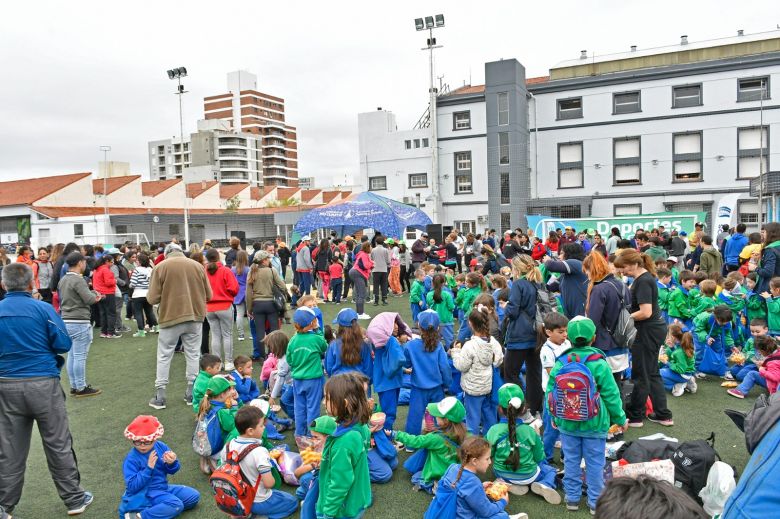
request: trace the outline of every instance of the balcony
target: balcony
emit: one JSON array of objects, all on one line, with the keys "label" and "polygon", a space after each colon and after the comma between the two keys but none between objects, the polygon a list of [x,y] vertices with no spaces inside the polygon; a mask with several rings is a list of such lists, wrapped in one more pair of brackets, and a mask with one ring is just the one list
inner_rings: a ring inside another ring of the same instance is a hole
[{"label": "balcony", "polygon": [[[771,171],[763,173],[763,195],[765,196],[775,194],[780,194],[780,171]],[[760,188],[759,178],[750,179],[750,197],[758,197]]]},{"label": "balcony", "polygon": [[231,151],[220,150],[219,159],[232,157],[236,158],[240,158],[247,159],[247,151],[239,151],[230,149]]},{"label": "balcony", "polygon": [[227,147],[235,147],[246,148],[247,144],[246,139],[232,138],[218,138],[218,144],[220,148]]},{"label": "balcony", "polygon": [[286,155],[282,152],[276,151],[276,149],[271,149],[273,150],[264,150],[262,156],[263,159],[287,159]]},{"label": "balcony", "polygon": [[224,182],[246,182],[248,178],[248,174],[240,172],[230,172],[222,171],[220,175],[220,179]]},{"label": "balcony", "polygon": [[231,167],[235,167],[248,168],[247,160],[220,160],[219,164],[221,168]]}]

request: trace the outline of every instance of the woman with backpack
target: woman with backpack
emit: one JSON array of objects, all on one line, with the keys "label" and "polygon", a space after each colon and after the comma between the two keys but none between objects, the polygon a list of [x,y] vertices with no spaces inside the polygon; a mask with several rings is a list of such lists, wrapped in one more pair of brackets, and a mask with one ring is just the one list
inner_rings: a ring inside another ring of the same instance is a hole
[{"label": "woman with backpack", "polygon": [[774,277],[780,276],[780,223],[775,222],[771,222],[764,225],[762,232],[764,235],[764,243],[759,265],[749,264],[748,269],[757,273],[758,277],[754,292],[758,294],[769,292],[769,282]]},{"label": "woman with backpack", "polygon": [[547,256],[543,257],[544,265],[548,272],[560,274],[559,278],[560,290],[564,311],[567,318],[571,319],[578,315],[583,315],[587,297],[588,279],[582,270],[582,262],[585,258],[584,250],[579,243],[565,243],[559,250],[559,261]]}]

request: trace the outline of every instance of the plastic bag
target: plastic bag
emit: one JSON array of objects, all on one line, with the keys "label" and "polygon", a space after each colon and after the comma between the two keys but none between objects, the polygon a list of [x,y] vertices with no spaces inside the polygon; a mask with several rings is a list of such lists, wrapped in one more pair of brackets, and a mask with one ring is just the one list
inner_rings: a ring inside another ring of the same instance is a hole
[{"label": "plastic bag", "polygon": [[719,461],[715,461],[708,474],[706,486],[700,491],[699,496],[702,499],[704,511],[711,517],[715,517],[723,512],[724,505],[736,486],[733,468],[726,463]]}]

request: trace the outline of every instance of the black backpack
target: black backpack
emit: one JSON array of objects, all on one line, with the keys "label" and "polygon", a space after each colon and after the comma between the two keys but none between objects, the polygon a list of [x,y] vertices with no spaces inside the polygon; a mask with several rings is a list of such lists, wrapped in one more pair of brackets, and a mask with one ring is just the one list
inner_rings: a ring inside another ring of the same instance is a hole
[{"label": "black backpack", "polygon": [[720,457],[714,448],[714,431],[707,440],[697,440],[681,443],[671,458],[675,468],[675,486],[683,490],[701,504],[699,493],[706,484],[709,472],[714,462],[720,460]]},{"label": "black backpack", "polygon": [[627,442],[616,452],[616,459],[624,459],[629,463],[636,463],[649,462],[655,460],[663,460],[670,459],[678,447],[678,443],[666,440],[648,440],[638,439],[636,440]]}]

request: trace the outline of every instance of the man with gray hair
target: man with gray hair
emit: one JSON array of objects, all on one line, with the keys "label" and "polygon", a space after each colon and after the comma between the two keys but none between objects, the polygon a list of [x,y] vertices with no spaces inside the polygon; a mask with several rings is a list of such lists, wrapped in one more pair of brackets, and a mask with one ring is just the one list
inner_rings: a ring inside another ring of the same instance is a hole
[{"label": "man with gray hair", "polygon": [[61,356],[71,349],[72,343],[64,323],[51,305],[31,298],[34,285],[32,268],[22,263],[12,263],[2,269],[2,284],[7,293],[0,303],[0,417],[0,516],[11,514],[21,498],[25,470],[31,439],[33,423],[37,423],[49,469],[60,497],[68,509],[68,515],[79,515],[93,502],[93,495],[82,488],[70,431],[64,396],[60,381],[60,371],[66,360]]},{"label": "man with gray hair", "polygon": [[159,305],[158,314],[159,327],[155,395],[149,402],[150,406],[156,409],[166,409],[166,393],[171,361],[177,342],[181,338],[186,361],[186,373],[187,387],[184,398],[188,404],[192,404],[192,387],[199,370],[199,361],[203,321],[206,315],[206,301],[212,297],[212,291],[203,266],[185,256],[179,244],[169,243],[164,250],[165,258],[152,272],[147,299],[150,304]]}]

